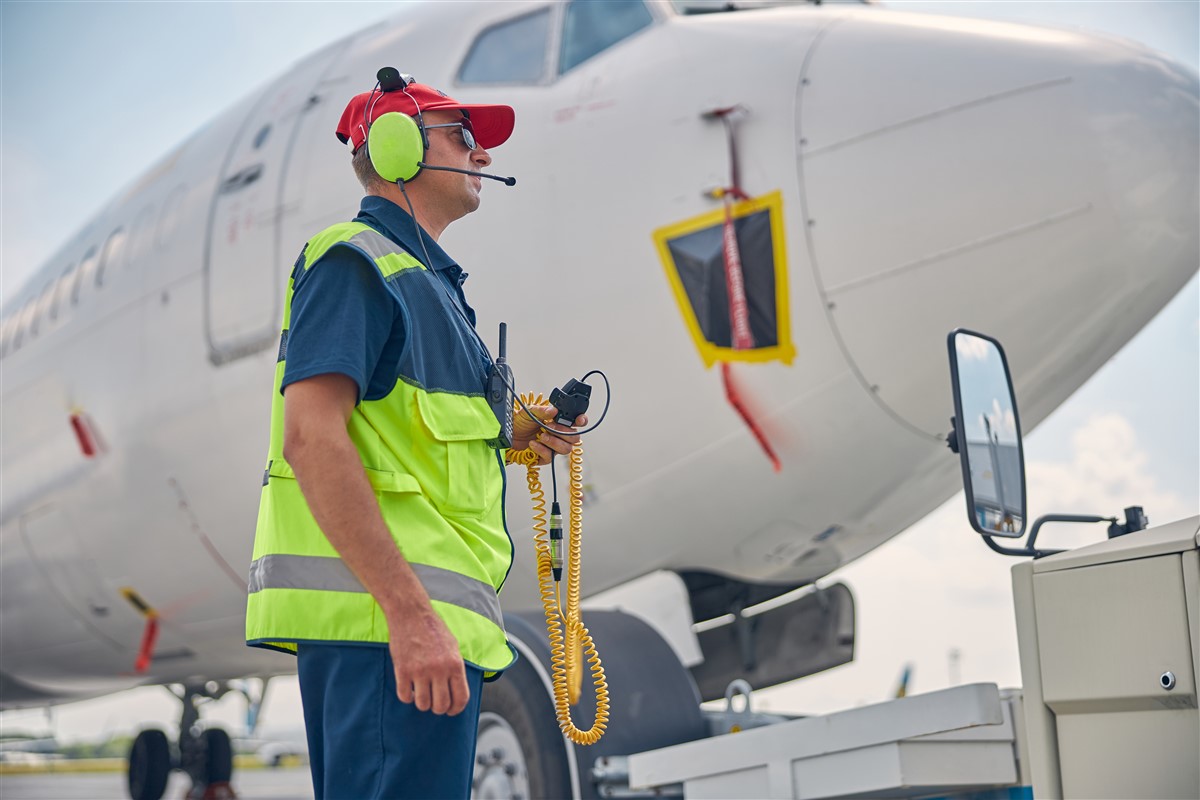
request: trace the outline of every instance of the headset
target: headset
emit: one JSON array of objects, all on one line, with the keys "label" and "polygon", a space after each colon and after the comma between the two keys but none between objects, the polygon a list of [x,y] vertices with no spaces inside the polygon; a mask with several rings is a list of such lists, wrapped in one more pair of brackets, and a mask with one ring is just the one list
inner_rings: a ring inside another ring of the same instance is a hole
[{"label": "headset", "polygon": [[[407,87],[416,81],[411,75],[403,74],[392,67],[383,67],[377,74],[377,82],[364,106],[362,127],[365,131],[369,157],[376,172],[386,181],[399,185],[414,180],[423,169],[455,172],[499,181],[508,186],[514,186],[517,179],[474,171],[426,164],[424,158],[430,144],[420,105]],[[416,119],[400,112],[388,112],[371,122],[370,117],[375,104],[386,92],[401,91],[412,101],[416,111]]]}]

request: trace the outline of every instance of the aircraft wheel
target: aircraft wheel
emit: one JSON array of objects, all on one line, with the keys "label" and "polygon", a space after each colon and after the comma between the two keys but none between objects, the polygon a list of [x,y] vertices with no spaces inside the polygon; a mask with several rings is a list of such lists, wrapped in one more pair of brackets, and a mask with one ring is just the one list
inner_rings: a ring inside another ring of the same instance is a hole
[{"label": "aircraft wheel", "polygon": [[165,791],[171,767],[171,760],[169,744],[165,733],[157,729],[148,729],[140,732],[135,739],[131,749],[128,761],[128,787],[132,800],[160,800]]},{"label": "aircraft wheel", "polygon": [[571,784],[563,736],[557,725],[552,705],[543,684],[531,665],[523,659],[507,671],[501,680],[485,685],[482,695],[472,793],[473,800],[497,800],[572,797]]},{"label": "aircraft wheel", "polygon": [[203,735],[205,750],[207,784],[230,782],[232,777],[233,765],[233,751],[230,737],[224,730],[217,728],[204,729]]}]

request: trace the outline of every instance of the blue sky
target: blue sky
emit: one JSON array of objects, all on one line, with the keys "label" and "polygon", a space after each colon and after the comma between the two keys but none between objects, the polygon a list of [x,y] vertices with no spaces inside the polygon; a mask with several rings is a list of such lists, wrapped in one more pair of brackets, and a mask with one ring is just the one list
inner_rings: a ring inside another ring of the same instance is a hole
[{"label": "blue sky", "polygon": [[[225,108],[321,45],[396,13],[400,3],[4,2],[0,6],[0,291],[6,299],[40,263],[120,189]],[[1054,511],[1114,513],[1128,503],[1144,503],[1153,523],[1198,512],[1200,503],[1200,295],[1196,279],[1140,334],[1026,440],[1030,515]],[[960,649],[962,679],[1020,683],[1007,589],[1009,562],[987,552],[968,527],[961,497],[956,497],[916,526],[842,572],[857,594],[860,625],[857,663],[762,695],[770,709],[816,711],[884,699],[905,663],[916,664],[911,692],[929,691],[947,685],[946,652]],[[890,8],[1083,28],[1135,39],[1197,69],[1200,22],[1198,2],[1010,2],[892,2]],[[147,689],[56,709],[53,729],[67,740],[132,729],[141,721],[174,724],[178,706],[160,689]],[[283,680],[267,709],[267,725],[300,725],[294,684]],[[45,728],[41,712],[12,712],[0,716],[4,728]],[[243,709],[232,699],[218,704],[214,714],[235,727]],[[1100,532],[1048,533],[1068,543],[1096,540]],[[938,585],[917,595],[913,585]],[[903,591],[908,603],[895,603],[896,591]]]}]

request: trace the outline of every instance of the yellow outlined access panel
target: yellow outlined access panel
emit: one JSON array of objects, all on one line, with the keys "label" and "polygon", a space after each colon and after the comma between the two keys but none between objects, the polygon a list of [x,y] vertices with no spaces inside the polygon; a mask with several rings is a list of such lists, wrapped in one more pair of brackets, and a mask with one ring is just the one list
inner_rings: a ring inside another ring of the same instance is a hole
[{"label": "yellow outlined access panel", "polygon": [[766,362],[777,360],[790,365],[796,354],[791,338],[786,249],[784,237],[782,192],[778,191],[733,204],[732,213],[740,254],[754,348],[733,349],[723,244],[725,213],[723,208],[657,229],[652,235],[685,323],[707,369],[719,362]]}]

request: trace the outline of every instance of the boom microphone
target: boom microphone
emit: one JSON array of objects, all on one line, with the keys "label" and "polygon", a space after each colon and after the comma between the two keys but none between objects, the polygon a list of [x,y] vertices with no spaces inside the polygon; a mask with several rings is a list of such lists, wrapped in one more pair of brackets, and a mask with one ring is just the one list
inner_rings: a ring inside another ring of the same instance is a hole
[{"label": "boom microphone", "polygon": [[479,172],[441,166],[435,166],[429,165],[423,162],[418,162],[418,166],[423,169],[447,171],[496,180],[503,183],[508,186],[514,186],[516,183],[516,177],[506,177]]}]

